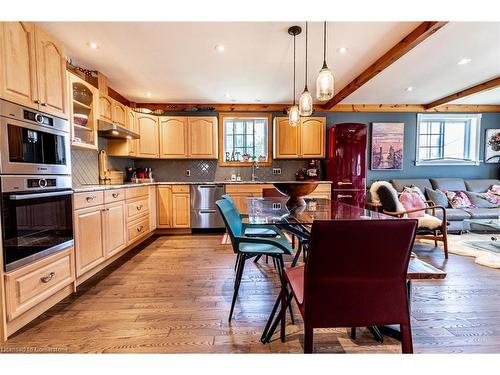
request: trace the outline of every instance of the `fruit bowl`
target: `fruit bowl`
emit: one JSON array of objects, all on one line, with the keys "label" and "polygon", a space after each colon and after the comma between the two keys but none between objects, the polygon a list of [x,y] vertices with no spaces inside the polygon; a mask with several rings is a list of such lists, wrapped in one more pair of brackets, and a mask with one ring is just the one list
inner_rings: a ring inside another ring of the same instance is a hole
[{"label": "fruit bowl", "polygon": [[274,187],[281,193],[289,197],[289,199],[287,202],[287,206],[301,206],[306,204],[303,197],[308,195],[314,191],[318,185],[318,182],[313,182],[305,181],[303,182],[293,182],[273,183]]}]

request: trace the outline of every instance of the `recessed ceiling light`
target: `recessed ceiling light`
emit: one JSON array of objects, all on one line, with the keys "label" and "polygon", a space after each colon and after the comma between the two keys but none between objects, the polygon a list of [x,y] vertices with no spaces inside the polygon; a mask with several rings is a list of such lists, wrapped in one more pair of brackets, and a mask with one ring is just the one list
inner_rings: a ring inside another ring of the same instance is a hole
[{"label": "recessed ceiling light", "polygon": [[92,49],[98,49],[99,47],[96,42],[88,42],[87,45]]},{"label": "recessed ceiling light", "polygon": [[336,50],[341,54],[346,54],[348,50],[348,48],[346,47],[341,47]]},{"label": "recessed ceiling light", "polygon": [[132,136],[128,135],[126,135],[126,139],[132,139]]},{"label": "recessed ceiling light", "polygon": [[150,97],[152,97],[152,93],[151,92],[147,92],[146,91],[145,96],[149,98]]},{"label": "recessed ceiling light", "polygon": [[409,92],[413,91],[413,87],[411,86],[408,87],[404,90],[408,92]]},{"label": "recessed ceiling light", "polygon": [[113,130],[110,132],[114,135],[118,135],[120,133],[118,131],[114,130]]},{"label": "recessed ceiling light", "polygon": [[218,45],[215,45],[215,50],[219,52],[223,52],[225,49],[224,45],[220,44],[216,44]]},{"label": "recessed ceiling light", "polygon": [[464,58],[460,59],[457,63],[459,65],[465,65],[471,62],[472,60],[469,58]]}]

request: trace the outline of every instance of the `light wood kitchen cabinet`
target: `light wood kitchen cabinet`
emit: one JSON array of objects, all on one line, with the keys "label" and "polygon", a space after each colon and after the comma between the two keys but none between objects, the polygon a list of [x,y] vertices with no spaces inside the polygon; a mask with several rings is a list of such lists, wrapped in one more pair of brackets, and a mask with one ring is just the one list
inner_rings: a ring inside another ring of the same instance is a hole
[{"label": "light wood kitchen cabinet", "polygon": [[300,124],[294,127],[290,126],[288,122],[288,118],[282,117],[276,117],[274,120],[274,159],[281,159],[325,158],[325,147],[326,119],[323,117],[307,117],[301,118]]},{"label": "light wood kitchen cabinet", "polygon": [[97,141],[98,97],[98,90],[94,86],[73,74],[68,71],[67,75],[69,98],[71,133],[71,146],[81,148],[97,150]]},{"label": "light wood kitchen cabinet", "polygon": [[136,122],[137,130],[140,136],[137,147],[137,157],[148,158],[159,158],[159,137],[158,116],[142,114],[137,114]]},{"label": "light wood kitchen cabinet", "polygon": [[[125,140],[117,139],[108,139],[108,149],[107,153],[111,156],[137,157],[137,151],[138,139],[130,139]],[[137,113],[132,110],[131,108],[127,107],[127,118],[126,125],[127,129],[137,133],[136,119]]]},{"label": "light wood kitchen cabinet", "polygon": [[187,117],[176,116],[176,117],[159,117],[160,135],[160,158],[173,159],[188,158],[188,122]]},{"label": "light wood kitchen cabinet", "polygon": [[190,228],[190,200],[189,185],[159,185],[157,191],[157,214],[158,220],[157,224],[158,228]]},{"label": "light wood kitchen cabinet", "polygon": [[40,110],[59,117],[68,118],[68,105],[66,77],[66,63],[63,46],[55,39],[38,26],[35,33],[36,43],[37,66],[38,88],[38,95],[40,103]]},{"label": "light wood kitchen cabinet", "polygon": [[74,235],[76,255],[76,275],[79,277],[105,260],[106,255],[104,247],[103,237],[102,214],[105,206],[98,206],[85,209],[77,210],[74,214]]},{"label": "light wood kitchen cabinet", "polygon": [[112,203],[106,205],[103,214],[102,221],[103,219],[103,229],[104,251],[106,258],[110,257],[122,250],[127,245],[126,234],[125,206],[123,201]]},{"label": "light wood kitchen cabinet", "polygon": [[127,127],[127,106],[124,105],[116,100],[112,99],[111,98],[112,108],[112,121],[117,124],[124,127]]},{"label": "light wood kitchen cabinet", "polygon": [[113,107],[112,100],[110,97],[101,95],[99,98],[99,117],[103,120],[112,121],[112,113]]},{"label": "light wood kitchen cabinet", "polygon": [[218,155],[217,150],[217,118],[212,116],[204,117],[196,117],[188,117],[188,132],[189,158],[198,159],[217,159]]},{"label": "light wood kitchen cabinet", "polygon": [[59,117],[67,119],[69,111],[67,94],[66,65],[63,46],[49,34],[34,24],[22,22],[1,22],[0,27],[0,97],[13,102]]},{"label": "light wood kitchen cabinet", "polygon": [[32,23],[22,22],[0,22],[0,97],[7,100],[29,107],[34,107],[38,109],[38,100],[36,76],[35,35],[35,28]]}]

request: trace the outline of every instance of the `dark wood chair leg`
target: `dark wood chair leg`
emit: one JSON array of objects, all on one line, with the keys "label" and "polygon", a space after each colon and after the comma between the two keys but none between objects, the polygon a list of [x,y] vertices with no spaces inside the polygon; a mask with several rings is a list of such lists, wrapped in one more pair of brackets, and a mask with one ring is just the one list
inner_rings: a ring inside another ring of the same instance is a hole
[{"label": "dark wood chair leg", "polygon": [[351,330],[350,335],[352,340],[356,340],[356,327],[351,327]]},{"label": "dark wood chair leg", "polygon": [[448,259],[448,244],[447,235],[447,231],[445,228],[444,231],[442,233],[443,241],[443,245],[444,249],[445,259]]},{"label": "dark wood chair leg", "polygon": [[240,257],[241,254],[237,254],[235,263],[234,268],[235,272],[236,270],[237,269]]},{"label": "dark wood chair leg", "polygon": [[236,273],[234,288],[233,295],[230,312],[229,317],[229,321],[231,321],[236,301],[243,272],[246,259],[246,255],[240,254],[240,258],[238,266],[237,275]]},{"label": "dark wood chair leg", "polygon": [[304,353],[307,354],[312,354],[313,352],[313,328],[307,325],[305,325],[304,332]]},{"label": "dark wood chair leg", "polygon": [[281,305],[281,309],[280,313],[281,317],[281,321],[280,338],[282,342],[285,342],[286,317],[287,303],[287,298],[288,294],[286,282],[282,280]]},{"label": "dark wood chair leg", "polygon": [[412,354],[413,352],[412,336],[411,332],[411,328],[409,324],[405,325],[401,324],[400,327],[401,335],[402,349],[402,353],[405,354]]},{"label": "dark wood chair leg", "polygon": [[269,258],[267,254],[265,257],[265,261],[267,265],[268,264],[268,260]]},{"label": "dark wood chair leg", "polygon": [[256,256],[255,260],[254,258],[254,263],[257,263],[262,256],[263,255],[259,255],[257,256]]}]

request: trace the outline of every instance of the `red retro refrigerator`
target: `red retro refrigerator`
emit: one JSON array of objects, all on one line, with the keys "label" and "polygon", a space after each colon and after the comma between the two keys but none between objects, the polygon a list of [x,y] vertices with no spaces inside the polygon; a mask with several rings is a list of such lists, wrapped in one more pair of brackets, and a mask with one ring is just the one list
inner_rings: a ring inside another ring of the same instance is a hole
[{"label": "red retro refrigerator", "polygon": [[328,180],[332,181],[332,199],[344,203],[364,208],[366,196],[366,164],[367,142],[367,125],[358,123],[341,123],[335,125],[328,130],[328,144],[326,164],[326,176]]}]

